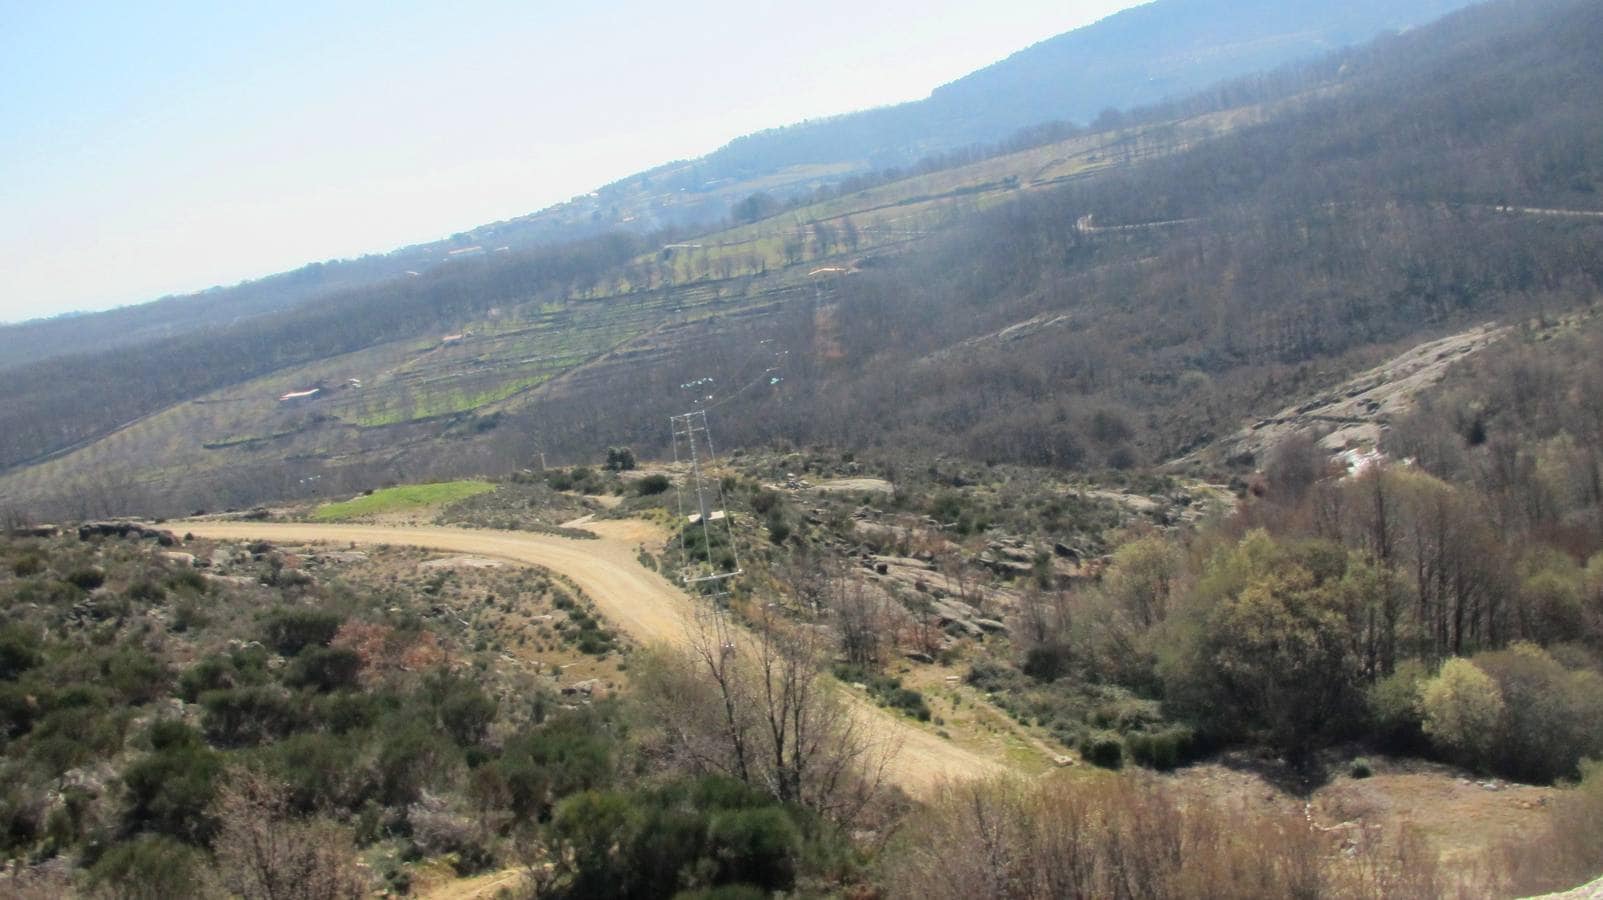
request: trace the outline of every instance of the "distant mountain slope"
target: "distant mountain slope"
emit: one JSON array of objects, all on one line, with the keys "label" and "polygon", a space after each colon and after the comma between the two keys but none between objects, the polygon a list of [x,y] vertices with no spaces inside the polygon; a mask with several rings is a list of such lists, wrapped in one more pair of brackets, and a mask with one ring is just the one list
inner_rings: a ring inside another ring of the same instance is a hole
[{"label": "distant mountain slope", "polygon": [[1420,24],[1464,4],[1464,0],[1362,0],[1344,3],[1250,0],[1159,0],[1040,43],[937,90],[926,100],[767,131],[737,140],[701,159],[677,162],[639,173],[541,212],[479,227],[447,239],[356,259],[318,263],[272,277],[103,313],[54,318],[0,328],[0,371],[54,357],[134,345],[274,312],[345,290],[365,287],[439,266],[453,249],[516,250],[583,239],[611,230],[645,233],[672,226],[699,227],[722,220],[734,203],[757,190],[788,197],[873,170],[908,165],[930,155],[1003,140],[1019,130],[1050,121],[1088,121],[1107,108],[1124,109],[1186,94],[1219,80],[1255,72],[1363,41],[1382,31]]},{"label": "distant mountain slope", "polygon": [[872,167],[905,165],[927,155],[971,144],[998,141],[1023,128],[1050,121],[1089,122],[1106,109],[1128,109],[1186,95],[1223,80],[1259,72],[1365,41],[1383,32],[1421,25],[1468,4],[1463,0],[1359,0],[1335,3],[1299,0],[1158,0],[1049,39],[938,89],[924,100],[768,131],[734,141],[706,158],[703,167],[715,177],[733,177],[807,161],[860,161]]},{"label": "distant mountain slope", "polygon": [[109,354],[66,368],[29,370],[28,390],[0,396],[0,504],[64,515],[242,505],[276,497],[347,492],[379,482],[505,470],[544,450],[553,461],[586,459],[605,446],[660,447],[665,413],[712,403],[723,446],[786,442],[918,447],[976,459],[1076,467],[1127,466],[1184,455],[1258,415],[1321,392],[1419,341],[1488,321],[1514,322],[1592,303],[1603,294],[1603,110],[1593,100],[1603,89],[1603,4],[1593,0],[1504,0],[1347,54],[1257,106],[1100,133],[846,195],[670,247],[636,239],[475,261],[410,280],[400,293],[371,288],[328,304],[123,356]]}]

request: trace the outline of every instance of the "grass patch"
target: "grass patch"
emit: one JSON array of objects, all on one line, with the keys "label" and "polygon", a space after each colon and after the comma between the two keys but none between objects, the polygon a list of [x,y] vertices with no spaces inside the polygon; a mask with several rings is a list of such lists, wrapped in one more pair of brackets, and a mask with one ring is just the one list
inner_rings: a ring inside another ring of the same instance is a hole
[{"label": "grass patch", "polygon": [[466,480],[419,485],[407,485],[384,489],[349,501],[326,504],[314,511],[312,518],[318,521],[337,521],[421,507],[435,506],[459,501],[494,489],[493,485],[484,481]]}]

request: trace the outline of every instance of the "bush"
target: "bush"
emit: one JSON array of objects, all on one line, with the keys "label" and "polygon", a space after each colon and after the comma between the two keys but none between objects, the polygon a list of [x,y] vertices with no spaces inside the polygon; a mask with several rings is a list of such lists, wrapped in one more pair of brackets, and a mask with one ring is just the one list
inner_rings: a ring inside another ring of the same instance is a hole
[{"label": "bush", "polygon": [[1352,761],[1349,766],[1349,775],[1355,779],[1365,779],[1373,776],[1373,769],[1371,763],[1365,758],[1361,757]]},{"label": "bush", "polygon": [[653,474],[642,478],[636,481],[634,487],[636,493],[640,496],[653,496],[665,493],[671,486],[671,482],[667,476],[660,474]]},{"label": "bush", "polygon": [[1088,736],[1082,740],[1079,749],[1082,756],[1086,761],[1099,767],[1116,770],[1122,768],[1124,760],[1124,744],[1117,735],[1099,733]]},{"label": "bush", "polygon": [[204,860],[195,849],[163,835],[146,835],[111,848],[90,868],[89,883],[100,894],[124,900],[165,900],[169,898],[204,896],[206,884],[203,874]]},{"label": "bush", "polygon": [[1501,691],[1494,680],[1470,661],[1456,658],[1448,661],[1436,677],[1422,686],[1420,706],[1423,716],[1423,730],[1441,750],[1472,766],[1484,766],[1491,761],[1499,741],[1505,705]]},{"label": "bush", "polygon": [[362,658],[356,651],[345,647],[332,648],[319,646],[304,651],[296,657],[285,677],[286,684],[296,687],[309,687],[324,693],[356,687],[363,663]]},{"label": "bush", "polygon": [[482,740],[497,712],[497,702],[476,685],[460,684],[440,703],[439,714],[441,724],[457,743],[464,746],[476,744]]},{"label": "bush", "polygon": [[30,690],[16,684],[0,684],[0,739],[9,740],[27,733],[32,729],[35,720],[40,713],[38,701]]},{"label": "bush", "polygon": [[263,625],[264,640],[281,654],[292,656],[309,646],[326,646],[333,640],[343,622],[343,617],[331,612],[321,610],[297,608],[275,611],[268,616]]},{"label": "bush", "polygon": [[1426,742],[1420,705],[1422,687],[1432,676],[1422,661],[1410,658],[1397,665],[1393,673],[1377,682],[1369,689],[1368,702],[1375,736],[1385,747],[1400,752],[1411,752],[1422,748]]},{"label": "bush", "polygon": [[101,668],[106,685],[118,693],[128,704],[143,705],[166,695],[171,682],[171,673],[153,656],[136,648],[127,647],[114,653],[103,662]]},{"label": "bush", "polygon": [[12,565],[13,574],[19,578],[26,578],[43,572],[46,567],[44,560],[36,554],[29,554],[16,559]]},{"label": "bush", "polygon": [[1134,763],[1163,771],[1170,770],[1188,761],[1194,748],[1195,735],[1191,728],[1183,726],[1175,726],[1156,732],[1137,732],[1125,736],[1125,749]]},{"label": "bush", "polygon": [[792,887],[801,849],[800,832],[785,810],[743,785],[715,778],[689,783],[672,783],[655,790],[628,792],[583,792],[562,801],[553,818],[552,833],[561,847],[568,874],[566,896],[659,897],[675,896],[676,889],[697,883],[708,889],[739,884],[761,888],[766,896]]},{"label": "bush", "polygon": [[1603,676],[1592,670],[1570,672],[1544,650],[1532,644],[1518,644],[1508,650],[1476,655],[1473,663],[1495,683],[1505,704],[1492,763],[1502,774],[1519,780],[1541,782],[1577,777],[1581,758],[1603,755]]},{"label": "bush", "polygon": [[242,688],[208,691],[199,697],[204,710],[204,725],[207,735],[213,742],[227,746],[249,746],[284,737],[301,725],[301,713],[296,703],[280,689],[269,686],[252,686]]},{"label": "bush", "polygon": [[287,803],[299,814],[358,810],[377,789],[370,769],[357,763],[362,755],[360,745],[345,737],[318,733],[303,733],[290,736],[268,748],[264,759],[270,763],[273,777],[282,783]]},{"label": "bush", "polygon": [[133,763],[124,771],[122,779],[127,791],[128,805],[124,818],[130,830],[148,830],[197,845],[206,844],[217,826],[207,811],[214,797],[222,766],[221,756],[203,745],[180,743],[167,746]]},{"label": "bush", "polygon": [[26,671],[39,665],[42,660],[38,638],[30,632],[17,626],[6,626],[0,633],[0,680],[14,680]]},{"label": "bush", "polygon": [[92,591],[101,587],[105,582],[105,573],[97,567],[84,567],[75,570],[68,574],[65,580],[84,591]]},{"label": "bush", "polygon": [[708,849],[712,857],[720,861],[720,881],[755,885],[770,892],[788,889],[795,880],[796,857],[801,838],[789,816],[779,807],[723,812],[712,817],[707,827]]}]

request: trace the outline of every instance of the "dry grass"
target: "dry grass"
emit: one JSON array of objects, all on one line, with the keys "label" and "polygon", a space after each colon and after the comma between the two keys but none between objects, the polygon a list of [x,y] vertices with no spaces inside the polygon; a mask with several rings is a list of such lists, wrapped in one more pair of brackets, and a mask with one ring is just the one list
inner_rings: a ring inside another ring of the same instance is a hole
[{"label": "dry grass", "polygon": [[1448,884],[1433,855],[1412,832],[1395,842],[1351,841],[1314,827],[1298,813],[1259,810],[1220,802],[1150,777],[1125,775],[1093,779],[1004,779],[949,788],[922,820],[911,827],[899,852],[891,855],[886,880],[896,896],[935,900],[976,897],[1033,898],[1363,898],[1455,896],[1460,888]]}]

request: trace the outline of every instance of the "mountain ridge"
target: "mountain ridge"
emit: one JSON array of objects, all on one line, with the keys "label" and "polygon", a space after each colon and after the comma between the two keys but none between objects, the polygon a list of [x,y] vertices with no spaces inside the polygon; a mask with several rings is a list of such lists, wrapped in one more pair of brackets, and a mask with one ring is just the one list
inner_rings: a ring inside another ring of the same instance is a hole
[{"label": "mountain ridge", "polygon": [[[447,238],[353,259],[314,263],[277,275],[104,311],[0,325],[0,370],[92,348],[124,346],[236,322],[328,296],[331,292],[401,278],[448,262],[452,250],[512,250],[587,238],[614,229],[643,233],[668,228],[701,228],[724,218],[736,202],[757,191],[791,198],[871,171],[908,166],[930,156],[1003,141],[1021,130],[1053,121],[1088,121],[1103,110],[1151,104],[1210,83],[1310,57],[1385,30],[1422,22],[1464,4],[1464,0],[1403,0],[1385,5],[1371,0],[1334,9],[1323,4],[1254,2],[1243,33],[1225,22],[1221,0],[1159,0],[1042,41],[960,79],[937,87],[923,100],[771,129],[738,138],[698,159],[676,161],[632,175],[537,212],[475,227]],[[1142,64],[1142,55],[1169,61],[1159,70]],[[1076,101],[1088,80],[1099,85],[1088,99]],[[1273,46],[1250,47],[1267,39]]]}]

